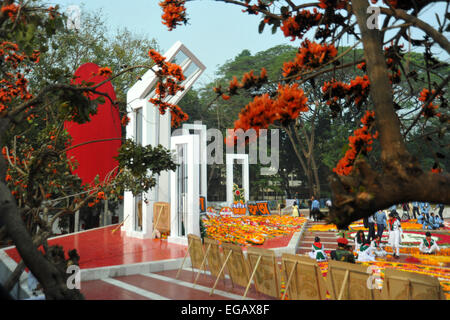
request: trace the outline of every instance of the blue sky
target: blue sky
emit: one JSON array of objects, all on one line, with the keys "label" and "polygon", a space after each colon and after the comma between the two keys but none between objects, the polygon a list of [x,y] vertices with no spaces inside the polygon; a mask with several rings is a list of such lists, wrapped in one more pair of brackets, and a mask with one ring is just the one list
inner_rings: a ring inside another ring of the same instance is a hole
[{"label": "blue sky", "polygon": [[[126,1],[110,0],[46,0],[51,5],[59,4],[63,10],[70,5],[78,5],[83,4],[87,10],[96,10],[101,8],[111,31],[115,31],[118,27],[125,27],[134,32],[146,35],[150,38],[155,38],[159,44],[163,53],[174,43],[179,40],[185,44],[207,67],[205,73],[199,80],[197,85],[205,84],[214,80],[214,74],[218,65],[222,65],[227,60],[233,58],[243,50],[248,49],[253,53],[265,50],[280,44],[299,45],[299,41],[292,42],[284,37],[280,29],[274,36],[268,28],[260,35],[257,30],[261,17],[249,15],[241,12],[242,8],[237,6],[208,0],[189,1],[186,6],[188,11],[189,25],[181,26],[169,33],[166,26],[161,23],[161,10],[158,4],[160,0],[130,0]],[[434,12],[442,13],[445,9],[445,4],[435,6],[440,9],[428,9],[421,18],[428,22],[435,21]],[[439,54],[442,50],[434,51]]]},{"label": "blue sky", "polygon": [[158,4],[160,0],[132,0],[126,1],[108,0],[56,0],[58,1],[47,1],[52,4],[59,4],[63,9],[70,5],[79,5],[83,3],[86,9],[93,10],[101,8],[113,32],[118,27],[123,26],[136,33],[148,35],[149,38],[155,38],[164,52],[174,43],[178,40],[182,42],[204,63],[207,68],[204,75],[199,79],[200,83],[207,83],[213,81],[217,65],[221,65],[227,60],[233,58],[243,50],[248,48],[253,54],[280,44],[294,44],[288,39],[284,38],[280,30],[273,36],[269,29],[261,35],[257,32],[260,17],[250,16],[241,12],[241,8],[232,5],[205,0],[188,2],[187,5],[189,24],[169,32],[166,26],[161,23],[161,16],[162,12]]}]

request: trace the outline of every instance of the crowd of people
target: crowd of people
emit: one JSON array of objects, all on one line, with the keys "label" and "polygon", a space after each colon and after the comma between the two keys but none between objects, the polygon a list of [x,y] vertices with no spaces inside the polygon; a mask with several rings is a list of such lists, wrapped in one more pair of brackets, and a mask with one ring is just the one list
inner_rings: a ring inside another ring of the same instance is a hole
[{"label": "crowd of people", "polygon": [[[403,236],[402,221],[408,221],[411,217],[409,213],[411,208],[408,204],[402,204],[403,216],[400,217],[395,205],[389,208],[390,213],[387,216],[385,212],[381,210],[364,220],[364,226],[368,229],[367,238],[363,230],[358,231],[354,239],[354,246],[350,244],[348,239],[344,237],[337,239],[337,249],[330,252],[331,259],[353,263],[357,261],[362,262],[375,261],[377,257],[383,257],[387,255],[385,248],[386,245],[392,247],[393,257],[398,259],[400,255],[400,248]],[[427,203],[412,202],[412,214],[417,221],[423,225],[423,229],[435,230],[444,227],[443,213],[444,205],[437,205],[438,215],[430,210],[431,206]],[[419,245],[419,249],[422,254],[434,254],[440,250],[438,244],[433,238],[431,233],[427,231],[422,241]],[[320,262],[327,261],[328,257],[322,244],[319,237],[315,237],[309,257]],[[382,242],[383,233],[387,228],[389,235],[387,244]]]}]

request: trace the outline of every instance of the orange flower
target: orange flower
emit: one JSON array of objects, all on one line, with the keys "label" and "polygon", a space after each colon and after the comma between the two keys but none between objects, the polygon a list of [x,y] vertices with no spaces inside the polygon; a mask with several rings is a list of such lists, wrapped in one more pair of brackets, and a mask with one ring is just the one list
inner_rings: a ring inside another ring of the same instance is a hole
[{"label": "orange flower", "polygon": [[164,0],[159,3],[163,10],[163,16],[162,14],[163,24],[168,27],[169,31],[171,31],[179,25],[187,23],[186,15],[185,0]]},{"label": "orange flower", "polygon": [[[431,100],[428,104],[424,104],[422,107],[422,115],[427,118],[433,117],[439,114],[434,110],[438,109],[438,106],[433,104]],[[429,91],[429,90],[425,88],[421,91],[420,95],[419,100],[425,103],[429,101],[432,96],[436,94],[436,90]]]},{"label": "orange flower", "polygon": [[361,120],[364,126],[354,131],[354,135],[349,137],[349,148],[346,152],[344,157],[339,161],[336,167],[332,170],[340,175],[348,175],[352,172],[354,163],[358,155],[361,154],[365,155],[371,151],[372,151],[372,147],[373,139],[377,139],[375,138],[378,137],[378,132],[372,134],[368,131],[375,120],[375,113],[368,110]]},{"label": "orange flower", "polygon": [[123,125],[124,127],[127,126],[130,121],[130,118],[126,115],[124,115],[121,120],[122,127]]},{"label": "orange flower", "polygon": [[295,16],[290,16],[283,20],[281,27],[280,27],[286,37],[291,37],[291,41],[293,41],[297,38],[301,39],[304,35],[312,26],[316,25],[322,19],[322,14],[318,12],[315,7],[313,13],[308,10],[302,10]]},{"label": "orange flower", "polygon": [[277,120],[284,122],[296,119],[299,115],[300,112],[307,112],[308,108],[306,104],[308,100],[304,94],[303,90],[298,88],[298,84],[291,85],[287,85],[283,86],[279,85],[278,91],[278,95],[275,106],[275,112],[277,115]]},{"label": "orange flower", "polygon": [[7,15],[10,19],[11,21],[15,21],[19,8],[19,6],[14,4],[9,4],[11,5],[2,6],[1,11],[4,15]]},{"label": "orange flower", "polygon": [[285,62],[283,68],[283,76],[288,77],[308,70],[317,68],[326,63],[330,62],[337,54],[337,50],[333,44],[328,45],[326,44],[320,44],[306,40],[305,40],[299,50],[295,57],[294,61],[289,62]]},{"label": "orange flower", "polygon": [[327,9],[344,9],[348,1],[346,0],[318,0],[320,1],[319,6],[320,8]]},{"label": "orange flower", "polygon": [[97,197],[97,199],[107,199],[105,198],[105,194],[102,190],[101,192],[98,192]]},{"label": "orange flower", "polygon": [[165,57],[164,57],[159,53],[155,50],[154,49],[150,49],[148,53],[150,57],[156,64],[160,64],[164,62],[165,61]]},{"label": "orange flower", "polygon": [[104,68],[99,68],[98,72],[96,73],[101,76],[110,77],[112,75],[112,71],[111,69],[107,67],[102,67]]}]

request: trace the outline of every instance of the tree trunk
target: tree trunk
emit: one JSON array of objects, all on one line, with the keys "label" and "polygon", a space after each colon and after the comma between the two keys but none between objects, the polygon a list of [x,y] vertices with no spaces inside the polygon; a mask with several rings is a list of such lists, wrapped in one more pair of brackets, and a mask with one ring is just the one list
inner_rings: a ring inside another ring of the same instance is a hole
[{"label": "tree trunk", "polygon": [[[4,157],[0,157],[0,224],[6,226],[7,231],[14,243],[19,253],[25,264],[31,271],[42,285],[47,299],[72,299],[78,296],[74,291],[67,288],[66,282],[64,277],[54,265],[49,262],[37,248],[32,239],[22,220],[14,198],[12,196],[11,192],[4,182],[6,174],[7,166],[6,161]],[[3,119],[0,122],[0,138],[2,135],[7,126],[7,120]]]},{"label": "tree trunk", "polygon": [[330,179],[333,193],[333,206],[327,221],[334,223],[340,228],[344,228],[354,221],[371,215],[378,210],[385,209],[394,204],[415,201],[450,204],[450,175],[424,172],[419,163],[407,150],[400,129],[399,120],[394,108],[392,88],[389,80],[385,58],[382,49],[382,41],[379,30],[368,30],[367,25],[367,12],[368,4],[367,0],[352,0],[352,7],[360,28],[368,74],[370,82],[370,91],[375,111],[376,127],[380,134],[381,158],[382,172],[378,172],[372,169],[366,161],[360,160],[355,162],[353,171],[350,176],[339,176],[335,175]]},{"label": "tree trunk", "polygon": [[311,162],[312,170],[314,177],[315,192],[315,196],[318,200],[321,196],[321,189],[319,177],[318,172],[318,168],[315,159],[314,154],[312,154],[311,157]]},{"label": "tree trunk", "polygon": [[368,4],[367,0],[352,0],[353,10],[358,22],[361,33],[368,76],[370,81],[370,92],[375,111],[376,126],[379,131],[379,140],[381,147],[381,160],[384,164],[388,164],[392,161],[396,162],[400,159],[411,157],[406,148],[400,129],[400,122],[395,112],[393,100],[393,90],[389,79],[385,57],[382,48],[381,32],[376,29],[370,30],[367,26],[367,21],[368,17],[367,12]]}]

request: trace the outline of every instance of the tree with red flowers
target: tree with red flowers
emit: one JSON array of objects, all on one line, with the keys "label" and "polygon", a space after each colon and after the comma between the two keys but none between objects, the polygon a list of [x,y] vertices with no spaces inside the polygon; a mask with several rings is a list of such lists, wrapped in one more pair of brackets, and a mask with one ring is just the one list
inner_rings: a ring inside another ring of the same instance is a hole
[{"label": "tree with red flowers", "polygon": [[[337,164],[334,175],[330,177],[333,205],[328,219],[342,229],[354,221],[395,204],[412,201],[422,201],[450,204],[450,175],[441,169],[439,159],[447,155],[432,149],[436,161],[433,168],[422,167],[418,160],[408,151],[407,142],[412,132],[421,134],[426,141],[444,139],[448,131],[450,120],[448,112],[448,75],[436,81],[431,81],[433,69],[439,67],[431,50],[438,48],[450,54],[450,43],[444,33],[450,30],[449,24],[448,1],[369,0],[323,0],[308,2],[289,0],[282,1],[266,0],[219,0],[240,7],[247,14],[261,16],[260,33],[269,25],[274,33],[279,27],[285,36],[301,43],[295,60],[286,62],[283,69],[284,73],[276,91],[256,96],[242,111],[236,123],[237,128],[253,128],[257,130],[278,123],[294,123],[300,114],[308,112],[317,101],[308,101],[303,88],[307,83],[314,83],[321,75],[347,71],[356,65],[364,74],[348,82],[336,77],[321,84],[325,108],[334,115],[351,114],[354,109],[367,112],[361,118],[361,125],[349,138],[348,148],[343,157]],[[164,10],[163,21],[172,29],[187,21],[186,1],[160,1]],[[248,74],[243,81],[232,80],[227,90],[222,89],[215,93],[225,99],[241,90],[256,90],[263,85],[264,77]],[[405,53],[404,45],[424,50],[425,68],[421,69],[422,78],[410,66],[408,57]],[[445,13],[437,12],[436,28],[418,16],[435,3],[445,3]],[[364,51],[363,60],[341,65],[340,59],[361,43]],[[344,38],[353,39],[354,46],[342,53],[337,53],[336,46]],[[379,29],[368,22],[374,18],[368,9],[371,4],[379,6]],[[377,167],[371,166],[366,157],[373,152],[374,144],[379,154]],[[417,108],[407,112],[401,110],[406,106],[417,104]],[[399,90],[399,82],[406,83],[409,90]],[[172,6],[176,6],[183,15],[177,16]],[[170,2],[172,7],[170,16],[165,9]],[[413,35],[412,31],[422,32],[422,38]],[[308,32],[313,33],[312,38],[304,39]]]},{"label": "tree with red flowers", "polygon": [[[22,259],[6,286],[11,288],[26,266],[36,277],[43,288],[47,299],[82,299],[80,291],[67,289],[67,265],[78,263],[79,257],[76,251],[69,252],[69,261],[65,256],[64,247],[49,247],[46,240],[52,235],[52,227],[57,218],[73,214],[82,207],[90,207],[108,200],[120,199],[124,191],[130,191],[136,194],[146,192],[156,184],[155,176],[161,172],[175,169],[170,152],[162,147],[141,146],[130,140],[123,140],[118,157],[119,165],[101,181],[97,179],[92,185],[83,185],[77,175],[71,174],[78,164],[67,156],[67,151],[81,146],[71,146],[71,139],[64,127],[64,121],[83,123],[90,121],[91,116],[96,114],[98,106],[108,99],[114,104],[118,103],[99,89],[103,84],[137,69],[154,71],[158,77],[157,87],[159,91],[155,105],[162,113],[169,109],[176,125],[187,118],[177,106],[164,104],[164,98],[184,89],[178,84],[184,77],[179,66],[163,61],[156,62],[153,58],[159,54],[152,48],[148,53],[148,63],[113,70],[105,65],[92,75],[102,77],[100,83],[76,82],[73,76],[53,68],[54,74],[44,79],[37,79],[40,58],[47,54],[45,47],[49,40],[64,27],[65,17],[59,13],[58,8],[43,6],[39,0],[24,1],[0,0],[0,138],[1,142],[0,169],[0,239],[7,235],[16,247]],[[41,86],[32,86],[30,79],[35,80]]]}]

